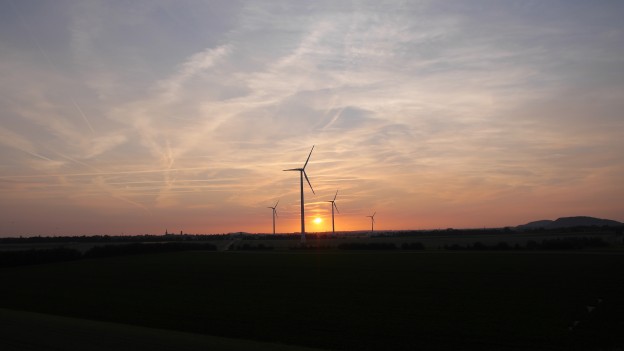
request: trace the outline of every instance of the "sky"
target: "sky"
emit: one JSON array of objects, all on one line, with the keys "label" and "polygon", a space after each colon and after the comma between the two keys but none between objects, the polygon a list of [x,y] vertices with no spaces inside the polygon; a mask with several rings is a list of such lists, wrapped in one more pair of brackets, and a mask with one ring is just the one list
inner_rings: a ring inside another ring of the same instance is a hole
[{"label": "sky", "polygon": [[624,1],[326,1],[0,0],[0,236],[126,234],[265,232],[272,232],[272,206],[278,201],[277,232],[300,231],[299,173],[282,170],[301,167],[314,146],[306,171],[316,194],[305,184],[306,231],[331,231],[331,203],[337,190],[336,231],[370,229],[370,215],[375,214],[375,230],[405,230],[515,226],[536,220],[582,215],[624,221]]}]

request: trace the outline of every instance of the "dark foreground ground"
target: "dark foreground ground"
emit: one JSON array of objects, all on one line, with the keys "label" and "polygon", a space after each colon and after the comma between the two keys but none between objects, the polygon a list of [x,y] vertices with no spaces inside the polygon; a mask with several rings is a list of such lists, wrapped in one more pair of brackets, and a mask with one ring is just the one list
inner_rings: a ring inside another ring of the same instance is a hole
[{"label": "dark foreground ground", "polygon": [[54,350],[89,351],[105,351],[109,350],[124,351],[148,350],[153,351],[174,351],[212,350],[235,351],[241,350],[264,351],[311,351],[315,349],[287,345],[283,345],[238,339],[233,339],[204,335],[115,323],[104,322],[21,311],[0,309],[0,346],[3,351]]},{"label": "dark foreground ground", "polygon": [[[597,252],[467,252],[429,251],[407,252],[185,252],[105,258],[0,269],[0,306],[15,311],[27,311],[115,323],[74,322],[84,326],[94,323],[89,331],[71,326],[60,330],[49,329],[41,319],[60,317],[40,316],[0,310],[0,349],[53,337],[59,345],[49,348],[73,350],[78,342],[101,345],[101,340],[114,341],[100,349],[116,349],[139,342],[153,349],[171,342],[187,349],[227,349],[232,345],[205,346],[202,334],[239,339],[239,349],[252,349],[247,339],[282,345],[292,345],[341,350],[576,350],[615,350],[624,346],[624,256],[620,250]],[[5,322],[11,315],[22,322]],[[30,349],[43,349],[35,342]],[[142,327],[168,330],[160,332]]]}]

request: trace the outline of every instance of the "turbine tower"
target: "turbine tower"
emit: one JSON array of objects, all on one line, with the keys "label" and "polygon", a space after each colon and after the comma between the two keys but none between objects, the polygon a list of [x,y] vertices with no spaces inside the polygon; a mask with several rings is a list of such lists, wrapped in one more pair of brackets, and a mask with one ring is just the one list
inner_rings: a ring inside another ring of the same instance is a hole
[{"label": "turbine tower", "polygon": [[267,207],[272,209],[273,225],[273,235],[275,235],[275,220],[277,216],[276,208],[279,202],[279,199],[273,207]]},{"label": "turbine tower", "polygon": [[376,212],[371,216],[365,216],[371,218],[371,232],[374,232],[374,224],[375,222],[374,217],[376,213]]},{"label": "turbine tower", "polygon": [[315,194],[310,182],[305,171],[305,168],[307,165],[314,147],[314,144],[303,167],[301,168],[287,169],[282,171],[300,171],[300,186],[301,208],[301,242],[304,243],[306,242],[305,236],[304,203],[303,179],[304,176],[308,183],[313,193]]},{"label": "turbine tower", "polygon": [[338,209],[335,203],[338,191],[337,189],[335,196],[333,200],[327,201],[328,202],[332,204],[331,206],[332,212],[332,233],[335,234],[334,215],[334,208],[339,213]]}]

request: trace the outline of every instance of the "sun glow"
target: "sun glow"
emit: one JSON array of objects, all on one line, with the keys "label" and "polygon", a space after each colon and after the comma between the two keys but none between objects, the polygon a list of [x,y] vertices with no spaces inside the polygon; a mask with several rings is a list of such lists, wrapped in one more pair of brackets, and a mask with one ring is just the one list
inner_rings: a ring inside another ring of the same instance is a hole
[{"label": "sun glow", "polygon": [[318,225],[322,223],[323,220],[321,219],[323,218],[317,217],[313,220],[314,223]]}]

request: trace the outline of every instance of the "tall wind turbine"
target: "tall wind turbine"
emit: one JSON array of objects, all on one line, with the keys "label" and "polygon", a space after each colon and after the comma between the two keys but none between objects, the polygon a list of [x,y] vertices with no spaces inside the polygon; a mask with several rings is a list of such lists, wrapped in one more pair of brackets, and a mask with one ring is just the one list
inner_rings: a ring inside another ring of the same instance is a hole
[{"label": "tall wind turbine", "polygon": [[332,204],[331,206],[332,212],[332,233],[335,234],[334,217],[334,208],[339,213],[338,209],[335,203],[338,191],[337,189],[335,196],[333,200],[329,201],[326,201]]},{"label": "tall wind turbine", "polygon": [[304,203],[303,179],[304,176],[308,183],[313,193],[315,194],[310,182],[305,171],[305,168],[307,165],[314,147],[314,144],[303,167],[301,168],[287,169],[282,171],[300,171],[300,186],[301,208],[301,242],[304,243],[306,242],[305,236]]},{"label": "tall wind turbine", "polygon": [[371,218],[371,232],[374,232],[374,224],[375,222],[374,217],[376,213],[376,212],[371,216],[365,216]]},{"label": "tall wind turbine", "polygon": [[273,233],[275,236],[275,220],[277,216],[276,208],[279,202],[279,199],[273,207],[267,207],[272,209],[273,225]]}]

